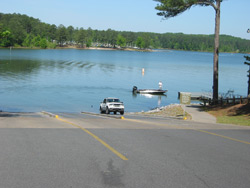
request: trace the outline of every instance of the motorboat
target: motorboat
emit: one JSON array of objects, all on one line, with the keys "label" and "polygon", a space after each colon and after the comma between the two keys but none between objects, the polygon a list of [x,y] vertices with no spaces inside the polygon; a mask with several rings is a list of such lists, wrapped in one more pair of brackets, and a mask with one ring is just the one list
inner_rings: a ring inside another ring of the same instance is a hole
[{"label": "motorboat", "polygon": [[168,91],[169,90],[155,89],[138,89],[137,86],[134,86],[132,91],[134,92],[132,93],[147,94],[158,95],[162,95]]}]

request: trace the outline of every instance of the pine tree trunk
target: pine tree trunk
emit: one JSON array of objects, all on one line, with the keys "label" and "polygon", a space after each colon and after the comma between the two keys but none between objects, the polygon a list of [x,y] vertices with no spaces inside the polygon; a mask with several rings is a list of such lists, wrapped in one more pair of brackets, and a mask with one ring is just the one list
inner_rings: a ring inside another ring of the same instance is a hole
[{"label": "pine tree trunk", "polygon": [[213,97],[214,103],[218,103],[218,93],[219,89],[218,82],[218,69],[219,51],[219,42],[220,24],[220,0],[216,0],[216,4],[217,8],[216,10],[215,27],[215,40],[214,57],[214,63],[213,70],[214,68],[213,79]]}]

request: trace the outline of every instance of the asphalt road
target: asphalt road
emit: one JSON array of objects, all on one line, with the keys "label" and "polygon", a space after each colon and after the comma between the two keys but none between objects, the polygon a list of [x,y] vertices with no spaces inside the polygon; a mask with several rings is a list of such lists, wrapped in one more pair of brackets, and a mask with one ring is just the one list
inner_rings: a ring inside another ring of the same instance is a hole
[{"label": "asphalt road", "polygon": [[97,116],[86,114],[70,114],[60,113],[57,119],[40,113],[34,114],[8,114],[0,113],[0,188],[96,188],[117,187],[140,188],[221,188],[249,188],[250,182],[250,127],[245,127],[229,125],[197,123],[193,122],[167,118],[155,118],[126,115],[124,119],[119,119],[120,116]]}]

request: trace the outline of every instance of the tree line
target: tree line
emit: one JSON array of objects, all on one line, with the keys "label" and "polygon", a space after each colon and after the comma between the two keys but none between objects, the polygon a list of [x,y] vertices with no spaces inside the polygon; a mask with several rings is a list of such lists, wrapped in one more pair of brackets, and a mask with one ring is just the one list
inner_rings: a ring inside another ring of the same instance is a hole
[{"label": "tree line", "polygon": [[[38,19],[26,15],[16,14],[6,14],[0,13],[0,46],[5,47],[16,46],[14,47],[47,48],[65,47],[72,46],[81,48],[88,47],[103,47],[122,48],[157,49],[161,48],[166,49],[170,49],[194,51],[213,51],[214,45],[214,35],[189,35],[181,33],[164,33],[164,34],[145,32],[117,31],[111,29],[105,30],[96,30],[89,28],[86,29],[82,28],[75,28],[71,26],[66,27],[62,24],[58,26],[42,22]],[[229,52],[250,53],[250,40],[243,39],[226,35],[220,35],[220,52]]]}]

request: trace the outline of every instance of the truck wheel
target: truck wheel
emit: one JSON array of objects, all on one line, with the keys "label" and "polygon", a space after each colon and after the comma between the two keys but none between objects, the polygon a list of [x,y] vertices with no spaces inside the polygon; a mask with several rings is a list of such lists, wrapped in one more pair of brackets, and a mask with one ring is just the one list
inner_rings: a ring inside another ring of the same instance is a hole
[{"label": "truck wheel", "polygon": [[121,111],[120,114],[123,115],[124,113],[124,111]]},{"label": "truck wheel", "polygon": [[110,112],[107,106],[106,110],[106,114],[110,114]]},{"label": "truck wheel", "polygon": [[100,111],[101,115],[103,112],[100,106]]}]

